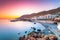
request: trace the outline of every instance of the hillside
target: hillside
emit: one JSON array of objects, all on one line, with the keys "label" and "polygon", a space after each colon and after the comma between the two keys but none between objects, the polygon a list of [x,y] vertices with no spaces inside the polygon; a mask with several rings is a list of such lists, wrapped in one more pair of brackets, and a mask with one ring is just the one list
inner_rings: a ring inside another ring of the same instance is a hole
[{"label": "hillside", "polygon": [[59,8],[50,10],[48,11],[44,11],[36,13],[33,13],[29,15],[24,15],[18,18],[30,18],[36,16],[44,15],[48,14],[52,14],[60,12],[60,6]]},{"label": "hillside", "polygon": [[39,16],[49,14],[54,14],[60,12],[60,7],[58,8],[46,11],[39,12],[37,13],[33,13],[29,15],[24,15],[18,18],[15,19],[17,20],[11,20],[13,21],[22,20],[20,19],[27,18],[31,18],[35,16]]}]

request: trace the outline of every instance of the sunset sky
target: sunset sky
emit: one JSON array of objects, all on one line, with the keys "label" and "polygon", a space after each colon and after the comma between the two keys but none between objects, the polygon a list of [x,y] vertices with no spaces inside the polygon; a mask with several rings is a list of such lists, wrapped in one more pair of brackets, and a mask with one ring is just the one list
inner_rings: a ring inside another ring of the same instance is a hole
[{"label": "sunset sky", "polygon": [[41,11],[45,11],[46,9],[46,11],[52,9],[60,7],[60,0],[11,0],[13,1],[9,0],[0,0],[0,18],[9,18],[7,19],[12,18],[16,18],[26,14],[36,13]]}]

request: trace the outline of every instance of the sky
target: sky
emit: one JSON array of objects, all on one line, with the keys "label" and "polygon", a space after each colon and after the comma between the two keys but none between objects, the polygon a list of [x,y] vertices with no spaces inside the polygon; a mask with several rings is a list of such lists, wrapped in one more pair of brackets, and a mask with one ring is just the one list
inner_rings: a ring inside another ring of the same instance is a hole
[{"label": "sky", "polygon": [[0,0],[0,19],[3,19],[7,18],[5,19],[17,18],[23,15],[34,13],[41,12],[42,11],[46,11],[60,7],[60,0]]}]

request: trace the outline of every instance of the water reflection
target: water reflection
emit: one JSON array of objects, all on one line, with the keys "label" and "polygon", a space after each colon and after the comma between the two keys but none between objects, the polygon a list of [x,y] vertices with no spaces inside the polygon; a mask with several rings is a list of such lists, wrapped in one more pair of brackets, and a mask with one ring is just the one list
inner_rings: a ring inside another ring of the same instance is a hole
[{"label": "water reflection", "polygon": [[[25,21],[27,22],[20,21],[16,22],[10,22],[10,20],[0,20],[0,39],[4,40],[5,38],[6,40],[11,39],[16,39],[17,40],[19,36],[22,36],[27,34],[32,31],[31,27],[34,27],[38,29],[40,28],[41,30],[45,29],[41,24],[37,23],[36,24],[29,22]],[[26,30],[28,33],[25,33]],[[7,38],[8,38],[9,39],[7,39]]]}]

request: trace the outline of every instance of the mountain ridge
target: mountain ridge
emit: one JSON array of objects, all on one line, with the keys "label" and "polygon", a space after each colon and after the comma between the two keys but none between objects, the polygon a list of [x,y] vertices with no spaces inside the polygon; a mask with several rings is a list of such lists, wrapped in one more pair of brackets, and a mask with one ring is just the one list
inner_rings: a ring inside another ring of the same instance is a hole
[{"label": "mountain ridge", "polygon": [[37,13],[33,13],[28,15],[24,15],[20,17],[15,19],[16,20],[10,20],[13,22],[23,20],[25,18],[31,18],[35,16],[37,17],[38,16],[49,14],[52,14],[60,12],[60,7],[58,8],[46,11],[39,12]]},{"label": "mountain ridge", "polygon": [[44,11],[36,13],[28,14],[30,15],[24,15],[18,18],[30,18],[36,16],[44,15],[48,14],[52,14],[60,12],[60,6],[59,8],[50,10],[48,11]]}]

